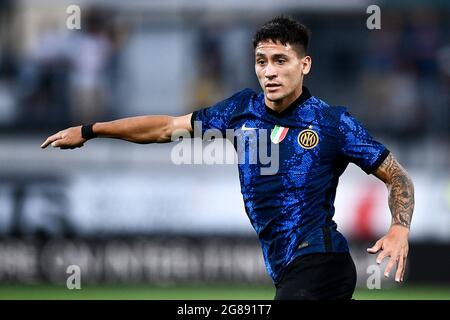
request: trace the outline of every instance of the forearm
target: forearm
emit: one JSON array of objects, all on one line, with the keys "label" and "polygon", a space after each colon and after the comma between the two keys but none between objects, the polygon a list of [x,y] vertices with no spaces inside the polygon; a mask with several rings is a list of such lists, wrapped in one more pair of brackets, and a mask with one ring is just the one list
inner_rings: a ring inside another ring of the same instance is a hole
[{"label": "forearm", "polygon": [[389,194],[388,201],[392,216],[392,225],[400,225],[409,228],[410,226],[414,208],[414,186],[412,181],[405,169],[397,161],[392,154],[389,154],[377,170],[373,173],[376,176],[386,184]]},{"label": "forearm", "polygon": [[376,253],[382,250],[376,259],[379,265],[385,257],[389,255],[390,259],[385,270],[385,276],[388,277],[391,269],[398,263],[397,271],[395,277],[397,282],[403,281],[409,247],[408,240],[409,230],[414,208],[414,186],[412,180],[406,171],[397,161],[391,153],[390,153],[379,167],[375,170],[374,175],[384,182],[388,189],[389,194],[388,199],[389,206],[392,216],[392,222],[388,233],[378,241],[372,248],[368,248],[368,253]]},{"label": "forearm", "polygon": [[401,170],[398,174],[393,175],[391,183],[388,185],[389,195],[388,199],[390,209],[392,217],[392,225],[401,225],[406,227],[409,229],[410,226],[414,208],[414,187],[413,183],[411,179],[406,173]]},{"label": "forearm", "polygon": [[158,143],[169,142],[171,141],[172,127],[172,117],[164,115],[159,115],[155,116],[142,116],[125,118],[107,122],[98,122],[94,124],[93,129],[94,133],[99,137],[115,138],[143,144],[148,143]]}]

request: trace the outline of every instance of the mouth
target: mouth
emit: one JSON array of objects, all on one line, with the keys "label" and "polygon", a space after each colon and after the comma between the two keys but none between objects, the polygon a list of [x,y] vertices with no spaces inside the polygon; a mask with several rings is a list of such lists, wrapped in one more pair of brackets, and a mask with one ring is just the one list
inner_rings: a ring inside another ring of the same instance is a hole
[{"label": "mouth", "polygon": [[281,84],[275,83],[268,83],[264,86],[266,87],[267,91],[272,92],[277,90],[277,89],[281,87]]}]

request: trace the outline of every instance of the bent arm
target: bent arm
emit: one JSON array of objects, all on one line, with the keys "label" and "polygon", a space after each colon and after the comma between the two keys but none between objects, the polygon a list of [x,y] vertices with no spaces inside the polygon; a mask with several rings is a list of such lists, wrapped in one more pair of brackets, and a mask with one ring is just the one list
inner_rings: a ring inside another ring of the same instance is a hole
[{"label": "bent arm", "polygon": [[[192,113],[179,117],[175,117],[164,115],[152,115],[124,118],[108,122],[99,122],[94,124],[92,128],[94,133],[97,137],[114,138],[142,144],[153,143],[161,143],[170,142],[173,133],[177,130],[186,130],[192,133],[191,122]],[[47,138],[40,148],[45,148],[50,144],[54,147],[58,147],[65,149],[81,147],[86,140],[82,137],[81,130],[81,126],[76,126],[61,131]]]},{"label": "bent arm", "polygon": [[389,194],[388,201],[392,217],[392,225],[400,225],[409,229],[410,227],[412,217],[414,208],[414,186],[412,181],[405,169],[399,164],[392,154],[389,154],[388,156],[379,167],[375,170],[374,175],[384,182],[388,189]]}]

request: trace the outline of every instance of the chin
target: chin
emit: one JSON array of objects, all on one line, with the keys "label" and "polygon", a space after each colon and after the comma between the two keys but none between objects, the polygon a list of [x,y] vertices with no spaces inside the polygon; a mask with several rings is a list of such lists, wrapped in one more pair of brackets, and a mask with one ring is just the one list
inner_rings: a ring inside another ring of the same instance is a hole
[{"label": "chin", "polygon": [[286,96],[280,93],[265,93],[266,96],[269,101],[275,102],[281,100]]}]

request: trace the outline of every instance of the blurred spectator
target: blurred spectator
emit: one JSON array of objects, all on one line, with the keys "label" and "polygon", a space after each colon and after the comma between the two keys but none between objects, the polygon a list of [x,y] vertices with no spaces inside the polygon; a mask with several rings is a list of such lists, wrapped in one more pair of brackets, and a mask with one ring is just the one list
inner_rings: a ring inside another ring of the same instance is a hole
[{"label": "blurred spectator", "polygon": [[433,8],[416,8],[411,11],[409,15],[396,11],[384,13],[382,30],[370,33],[366,67],[362,82],[364,91],[363,96],[367,98],[369,108],[365,117],[372,127],[382,129],[385,134],[395,137],[405,143],[415,143],[418,137],[424,137],[428,134],[442,134],[444,122],[442,116],[447,108],[441,102],[443,93],[439,88],[439,80],[436,59],[436,54],[443,39],[439,22],[439,13]]},{"label": "blurred spectator", "polygon": [[16,61],[14,55],[14,51],[10,44],[11,44],[13,38],[10,32],[8,32],[8,26],[10,26],[13,20],[15,9],[12,1],[4,0],[0,2],[0,126],[11,127],[14,123],[17,117],[16,106],[16,98],[15,96],[16,88],[14,84],[14,80],[17,72]]},{"label": "blurred spectator", "polygon": [[450,145],[448,141],[450,138],[450,124],[448,120],[450,117],[450,43],[440,48],[436,54],[437,61],[439,72],[438,90],[441,92],[441,99],[437,101],[441,106],[441,113],[439,122],[441,123],[444,128],[446,133],[444,136],[447,140],[447,145]]},{"label": "blurred spectator", "polygon": [[[342,103],[352,108],[374,134],[382,134],[407,145],[414,145],[418,138],[441,136],[449,131],[448,119],[449,109],[449,78],[446,66],[447,55],[445,39],[448,35],[448,13],[434,8],[419,7],[410,9],[383,10],[381,30],[367,30],[359,28],[360,22],[355,14],[348,12],[338,14],[332,24],[328,22],[326,14],[302,12],[302,20],[310,21],[313,35],[312,48],[314,62],[313,71],[306,81],[318,95],[323,92],[338,104]],[[0,126],[10,126],[20,117],[22,129],[41,128],[45,126],[60,127],[68,125],[98,121],[133,112],[133,108],[148,101],[147,78],[142,76],[143,70],[153,70],[157,59],[132,61],[144,47],[126,43],[128,32],[106,6],[94,9],[82,9],[81,30],[68,31],[56,16],[44,17],[44,23],[34,20],[18,22],[33,24],[29,28],[40,30],[39,36],[23,59],[17,54],[5,54],[8,43],[2,43],[0,36],[0,76]],[[128,21],[139,39],[147,39],[145,34],[170,32],[178,42],[186,27],[199,41],[190,41],[185,56],[198,58],[186,62],[192,72],[187,72],[174,62],[170,76],[166,74],[164,79],[177,76],[182,84],[175,90],[165,82],[153,89],[161,93],[154,104],[166,108],[165,91],[173,92],[185,105],[167,112],[191,111],[200,107],[210,105],[227,97],[227,92],[250,86],[258,87],[253,72],[253,53],[249,52],[248,57],[242,58],[242,45],[251,48],[251,21],[237,15],[224,22],[213,20],[192,23],[188,20],[172,20],[150,14],[139,15],[140,19],[135,19],[136,9],[120,11],[121,22]],[[14,25],[12,19],[0,21],[3,30]],[[142,73],[128,77],[142,83],[128,82],[127,72],[132,73],[137,68]],[[130,93],[132,87],[135,102],[125,101]],[[21,108],[20,116],[15,107],[18,96]],[[31,3],[28,11],[38,10]],[[122,49],[126,46],[127,55],[121,55]],[[14,66],[19,66],[19,76],[14,70]],[[348,90],[359,85],[359,90]],[[182,77],[172,70],[179,70]],[[192,80],[191,73],[197,73]],[[9,13],[1,16],[10,17]]]},{"label": "blurred spectator", "polygon": [[434,133],[438,134],[442,132],[441,111],[441,105],[437,103],[439,98],[438,85],[438,73],[436,57],[436,53],[442,41],[440,27],[439,15],[436,9],[425,7],[416,7],[411,10],[408,26],[406,26],[403,38],[401,42],[404,62],[416,76],[418,84],[417,90],[418,94],[418,101],[422,104],[427,115],[426,122],[422,122],[422,128]]},{"label": "blurred spectator", "polygon": [[46,23],[39,37],[32,47],[22,65],[20,81],[21,87],[21,98],[23,110],[22,119],[22,124],[26,127],[59,126],[66,124],[74,124],[94,122],[105,116],[106,110],[106,97],[108,93],[107,69],[112,50],[112,45],[106,27],[102,10],[85,11],[81,30],[75,30],[69,31],[51,22]]},{"label": "blurred spectator", "polygon": [[224,76],[223,63],[224,63],[220,44],[222,40],[220,30],[215,29],[209,30],[205,27],[198,31],[199,38],[197,48],[197,76],[193,82],[193,98],[191,110],[212,105],[213,104],[224,99],[224,91],[223,74]]},{"label": "blurred spectator", "polygon": [[32,45],[30,51],[21,62],[20,72],[18,81],[19,87],[19,96],[21,107],[20,123],[22,127],[29,128],[38,128],[44,126],[55,126],[69,123],[67,91],[69,66],[69,62],[65,54],[65,48],[67,41],[67,32],[51,22],[47,22],[42,28],[42,31],[38,39]]},{"label": "blurred spectator", "polygon": [[70,73],[72,105],[71,115],[71,119],[74,124],[95,122],[105,116],[106,101],[106,97],[108,93],[107,82],[105,75],[107,65],[111,56],[112,46],[111,40],[108,38],[104,13],[96,10],[92,10],[86,14],[83,20],[82,32],[76,32],[72,33],[67,53],[71,66]]}]

